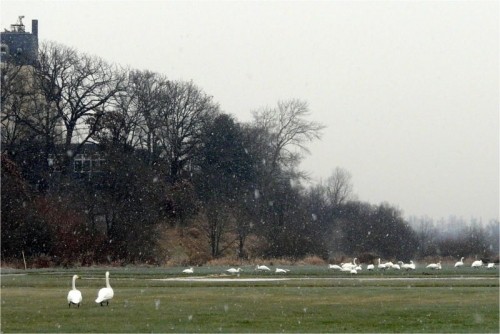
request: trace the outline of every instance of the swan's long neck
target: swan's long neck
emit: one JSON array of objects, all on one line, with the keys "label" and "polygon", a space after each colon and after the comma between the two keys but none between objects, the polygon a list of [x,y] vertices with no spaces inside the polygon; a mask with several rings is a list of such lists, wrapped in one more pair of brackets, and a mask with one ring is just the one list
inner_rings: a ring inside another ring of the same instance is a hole
[{"label": "swan's long neck", "polygon": [[106,286],[107,288],[111,288],[110,284],[109,283],[109,274],[107,274],[106,277]]},{"label": "swan's long neck", "polygon": [[72,290],[76,290],[75,282],[76,280],[76,276],[73,276],[72,283]]}]

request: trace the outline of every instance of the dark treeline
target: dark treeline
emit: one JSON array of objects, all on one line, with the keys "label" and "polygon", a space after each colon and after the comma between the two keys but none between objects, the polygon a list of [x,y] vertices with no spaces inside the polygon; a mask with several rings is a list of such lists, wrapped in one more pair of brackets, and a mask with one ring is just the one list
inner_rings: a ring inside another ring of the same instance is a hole
[{"label": "dark treeline", "polygon": [[[257,109],[252,122],[243,123],[221,110],[215,100],[192,82],[170,80],[162,74],[122,68],[56,43],[46,43],[39,49],[39,63],[35,67],[3,62],[1,79],[2,127],[2,176],[1,251],[3,260],[19,260],[23,254],[30,259],[44,259],[55,265],[106,263],[164,263],[169,255],[159,251],[166,229],[186,231],[207,241],[207,246],[197,258],[206,260],[223,256],[300,258],[309,255],[328,258],[366,254],[368,259],[378,257],[406,260],[419,256],[439,255],[438,247],[430,248],[424,233],[409,226],[398,209],[387,204],[373,205],[354,200],[350,174],[338,167],[324,183],[308,188],[303,186],[307,177],[298,167],[310,141],[320,138],[323,126],[307,119],[310,112],[306,102],[296,99],[278,102],[276,106]],[[485,241],[483,246],[458,249],[450,256],[487,255],[491,251]]]}]

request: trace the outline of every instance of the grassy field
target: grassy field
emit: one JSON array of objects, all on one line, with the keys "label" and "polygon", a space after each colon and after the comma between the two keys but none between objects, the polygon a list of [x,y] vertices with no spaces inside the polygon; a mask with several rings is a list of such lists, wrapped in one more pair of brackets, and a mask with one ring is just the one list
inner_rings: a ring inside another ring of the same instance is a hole
[{"label": "grassy field", "polygon": [[[299,266],[283,277],[273,273],[258,273],[248,266],[238,278],[286,278],[286,280],[268,281],[240,281],[234,276],[230,281],[176,280],[183,268],[86,268],[18,271],[3,269],[1,279],[1,332],[14,332],[206,332],[492,332],[499,333],[499,280],[498,269],[493,270],[464,268],[457,270],[450,268],[435,272],[421,269],[411,273],[401,272],[362,272],[355,276],[336,272],[317,266]],[[98,289],[104,286],[104,273],[107,269],[111,274],[111,284],[116,294],[109,306],[102,307],[94,302]],[[76,283],[85,298],[80,308],[67,308],[66,295],[71,286],[71,277],[75,272],[83,278]],[[226,268],[202,267],[195,269],[195,274],[189,276],[217,278]]]}]

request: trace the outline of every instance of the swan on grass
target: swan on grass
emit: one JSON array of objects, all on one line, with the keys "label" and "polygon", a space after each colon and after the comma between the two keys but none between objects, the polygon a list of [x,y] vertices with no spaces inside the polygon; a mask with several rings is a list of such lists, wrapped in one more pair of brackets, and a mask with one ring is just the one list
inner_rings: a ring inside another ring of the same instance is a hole
[{"label": "swan on grass", "polygon": [[478,260],[474,261],[471,265],[472,268],[479,268],[483,266],[483,261],[481,260]]},{"label": "swan on grass", "polygon": [[489,262],[487,265],[487,269],[494,269],[495,267],[495,263],[493,262]]},{"label": "swan on grass", "polygon": [[390,269],[393,268],[394,265],[393,262],[389,261],[387,262],[384,263],[384,264],[386,268],[386,269]]},{"label": "swan on grass", "polygon": [[405,264],[404,262],[401,266],[401,268],[407,270],[407,271],[410,270],[415,270],[416,268],[416,267],[412,260],[411,259],[410,264]]},{"label": "swan on grass", "polygon": [[270,271],[270,268],[264,265],[257,265],[255,269],[255,270],[260,271]]},{"label": "swan on grass", "polygon": [[357,258],[355,258],[354,257],[353,262],[349,263],[342,263],[341,266],[342,268],[347,269],[355,269],[357,266],[356,262]]},{"label": "swan on grass", "polygon": [[104,302],[106,302],[106,305],[109,305],[109,300],[113,298],[114,294],[114,292],[109,282],[109,271],[107,271],[105,275],[106,281],[106,287],[100,289],[98,293],[98,296],[95,302],[100,304],[102,307]]},{"label": "swan on grass", "polygon": [[338,265],[334,264],[329,264],[329,269],[340,270],[343,268]]},{"label": "swan on grass", "polygon": [[82,301],[82,296],[81,292],[77,289],[76,290],[75,282],[77,281],[75,280],[81,278],[77,275],[73,275],[72,282],[72,288],[68,293],[67,299],[69,307],[73,304],[78,306],[79,309],[80,304]]},{"label": "swan on grass", "polygon": [[386,264],[382,264],[381,261],[380,257],[379,259],[378,257],[378,263],[377,267],[378,269],[383,270],[387,269],[387,268]]},{"label": "swan on grass", "polygon": [[275,271],[275,273],[286,273],[290,271],[291,270],[287,269],[276,268]]},{"label": "swan on grass", "polygon": [[184,269],[182,272],[186,274],[193,274],[194,272],[193,267],[191,267],[187,269]]},{"label": "swan on grass", "polygon": [[426,266],[426,268],[430,269],[437,270],[441,269],[441,263],[440,261],[437,263],[432,263]]},{"label": "swan on grass", "polygon": [[367,270],[372,271],[373,271],[375,267],[374,264],[368,264],[367,266]]},{"label": "swan on grass", "polygon": [[240,268],[236,268],[238,269],[232,268],[230,268],[226,270],[228,273],[235,274],[241,272],[239,271],[244,271]]},{"label": "swan on grass", "polygon": [[464,257],[461,257],[460,261],[456,262],[454,266],[455,268],[459,267],[463,267],[464,265],[464,261],[463,263]]}]

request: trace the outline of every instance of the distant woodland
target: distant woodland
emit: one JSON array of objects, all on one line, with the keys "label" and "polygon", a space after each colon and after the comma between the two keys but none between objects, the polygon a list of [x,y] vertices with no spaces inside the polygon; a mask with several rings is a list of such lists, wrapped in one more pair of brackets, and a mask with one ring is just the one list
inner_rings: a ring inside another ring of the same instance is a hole
[{"label": "distant woodland", "polygon": [[293,99],[256,109],[251,122],[243,123],[221,109],[215,99],[191,81],[173,81],[163,74],[126,68],[53,42],[40,45],[37,65],[32,66],[15,61],[2,63],[1,82],[1,255],[4,262],[20,262],[23,256],[39,266],[62,266],[104,264],[199,265],[220,257],[240,260],[285,258],[295,260],[313,255],[327,261],[354,256],[370,261],[376,258],[407,260],[428,257],[498,257],[498,222],[459,221],[452,229],[442,229],[443,225],[423,218],[406,221],[398,208],[386,203],[375,205],[358,200],[354,194],[349,171],[333,165],[331,176],[318,184],[310,185],[306,172],[298,169],[310,142],[320,139],[323,131],[336,131],[309,120],[310,110],[306,101]]}]

